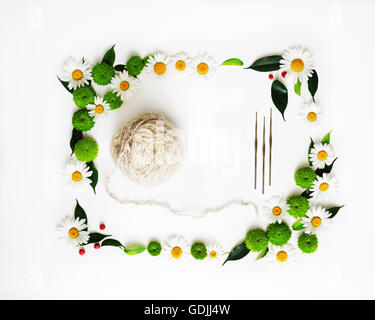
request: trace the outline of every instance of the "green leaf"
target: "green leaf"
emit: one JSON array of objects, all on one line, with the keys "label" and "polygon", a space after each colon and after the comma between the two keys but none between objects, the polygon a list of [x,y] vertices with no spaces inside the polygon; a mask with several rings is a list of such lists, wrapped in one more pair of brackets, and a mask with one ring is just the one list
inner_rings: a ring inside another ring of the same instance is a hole
[{"label": "green leaf", "polygon": [[91,180],[90,186],[91,185],[93,189],[95,194],[96,194],[96,190],[95,190],[98,180],[98,171],[95,167],[93,162],[92,161],[87,163],[88,166],[92,172],[92,175],[87,178]]},{"label": "green leaf", "polygon": [[257,260],[264,258],[267,254],[269,250],[268,247],[267,248],[259,253],[256,259]]},{"label": "green leaf", "polygon": [[310,199],[312,196],[311,197],[312,191],[308,189],[306,190],[300,195],[308,199]]},{"label": "green leaf", "polygon": [[227,65],[238,66],[242,66],[243,64],[243,63],[240,59],[236,58],[230,58],[232,59],[228,59],[223,62],[222,65]]},{"label": "green leaf", "polygon": [[63,81],[58,77],[57,77],[60,82],[68,92],[72,94],[74,90],[73,89],[69,89],[68,84],[68,82],[67,81]]},{"label": "green leaf", "polygon": [[[78,218],[81,220],[84,219],[86,222],[86,226],[88,223],[87,216],[84,210],[80,205],[77,199],[76,200],[76,205],[74,213],[74,217],[75,219]],[[87,231],[87,228],[85,228],[84,231]]]},{"label": "green leaf", "polygon": [[239,245],[233,248],[229,254],[229,255],[225,261],[224,260],[223,266],[226,262],[230,261],[233,261],[241,259],[247,255],[250,251],[246,246],[245,242],[244,242]]},{"label": "green leaf", "polygon": [[312,148],[314,147],[314,142],[312,138],[309,139],[311,140],[308,150],[308,162],[310,166],[312,166],[312,162],[309,156]]},{"label": "green leaf", "polygon": [[301,96],[301,86],[302,84],[299,79],[298,79],[296,83],[294,85],[294,89],[295,93],[299,96]]},{"label": "green leaf", "polygon": [[102,248],[104,246],[124,247],[123,248],[125,247],[118,241],[114,239],[105,239],[101,244]]},{"label": "green leaf", "polygon": [[82,132],[77,130],[74,128],[73,127],[72,136],[70,142],[70,147],[72,151],[72,155],[74,152],[74,147],[77,142],[83,138],[83,136]]},{"label": "green leaf", "polygon": [[318,176],[322,176],[324,172],[325,173],[330,173],[336,160],[338,159],[336,158],[335,158],[331,165],[327,166],[327,164],[324,168],[320,169],[316,169],[315,172]]},{"label": "green leaf", "polygon": [[344,206],[333,207],[326,210],[331,213],[331,216],[328,218],[332,218],[335,217],[339,210],[343,207],[345,206],[343,205]]},{"label": "green leaf", "polygon": [[125,70],[126,70],[126,65],[122,64],[119,64],[117,65],[113,68],[117,71],[121,72]]},{"label": "green leaf", "polygon": [[100,233],[94,232],[89,234],[89,239],[87,244],[100,242],[102,240],[105,238],[111,236],[109,235],[105,235]]},{"label": "green leaf", "polygon": [[135,246],[128,248],[126,248],[125,247],[124,252],[129,255],[134,255],[142,253],[144,250],[145,252],[146,247],[142,246],[141,246],[137,245],[139,246]]},{"label": "green leaf", "polygon": [[292,226],[293,230],[297,231],[302,230],[306,227],[303,226],[302,219],[298,219]]},{"label": "green leaf", "polygon": [[272,100],[277,109],[279,110],[282,115],[282,116],[285,121],[284,113],[286,109],[288,102],[288,93],[287,89],[283,83],[278,80],[274,80],[272,84],[271,90],[271,94]]},{"label": "green leaf", "polygon": [[324,143],[329,144],[330,142],[330,133],[332,132],[329,132],[326,136],[325,135],[321,141],[322,144],[326,144]]},{"label": "green leaf", "polygon": [[308,78],[308,89],[312,96],[313,101],[315,102],[315,98],[314,97],[318,88],[318,76],[316,70],[313,70],[312,76]]},{"label": "green leaf", "polygon": [[252,65],[245,69],[253,69],[253,70],[262,72],[275,71],[280,69],[280,61],[283,57],[280,55],[271,55],[273,56],[269,56],[263,57],[255,61]]},{"label": "green leaf", "polygon": [[115,59],[115,55],[114,46],[116,45],[113,45],[112,48],[107,51],[104,56],[102,60],[102,63],[105,63],[110,65],[113,66]]}]

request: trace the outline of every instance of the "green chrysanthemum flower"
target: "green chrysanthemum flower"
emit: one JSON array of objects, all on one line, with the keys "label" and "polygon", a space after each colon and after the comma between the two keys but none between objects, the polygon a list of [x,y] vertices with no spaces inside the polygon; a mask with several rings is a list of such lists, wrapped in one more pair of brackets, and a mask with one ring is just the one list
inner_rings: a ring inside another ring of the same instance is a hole
[{"label": "green chrysanthemum flower", "polygon": [[160,255],[161,251],[162,251],[162,247],[161,247],[160,243],[156,242],[157,241],[154,241],[150,242],[147,248],[148,253],[152,256],[156,256]]},{"label": "green chrysanthemum flower", "polygon": [[304,167],[299,169],[295,172],[295,180],[296,184],[302,188],[306,189],[310,189],[313,185],[313,183],[317,176],[315,172],[312,168],[308,167]]},{"label": "green chrysanthemum flower", "polygon": [[113,92],[109,91],[104,96],[104,102],[105,100],[108,104],[109,103],[111,110],[119,108],[123,103],[120,96],[117,96],[117,94]]},{"label": "green chrysanthemum flower", "polygon": [[304,217],[310,206],[308,201],[305,197],[296,195],[292,195],[294,196],[290,196],[287,200],[287,204],[291,207],[288,211],[289,214],[295,218]]},{"label": "green chrysanthemum flower", "polygon": [[145,65],[144,60],[142,59],[138,56],[133,56],[131,57],[130,57],[126,64],[126,67],[129,75],[136,76],[141,73]]},{"label": "green chrysanthemum flower", "polygon": [[302,252],[307,253],[312,253],[316,251],[318,247],[318,239],[316,235],[314,234],[310,234],[304,233],[300,235],[298,239],[298,246],[301,250]]},{"label": "green chrysanthemum flower", "polygon": [[207,251],[206,247],[204,243],[202,243],[196,242],[198,243],[194,243],[191,247],[191,255],[197,260],[202,260],[206,258],[207,256]]},{"label": "green chrysanthemum flower", "polygon": [[281,246],[287,243],[291,237],[292,232],[288,225],[284,222],[280,223],[276,222],[269,225],[267,231],[268,238],[270,242],[272,244]]},{"label": "green chrysanthemum flower", "polygon": [[247,248],[252,251],[257,252],[262,251],[266,249],[268,245],[268,237],[266,232],[260,229],[255,229],[253,230],[252,230],[247,233],[245,243]]},{"label": "green chrysanthemum flower", "polygon": [[90,162],[94,160],[97,157],[99,149],[97,142],[93,139],[88,137],[80,140],[76,143],[74,149],[74,153],[79,161]]},{"label": "green chrysanthemum flower", "polygon": [[92,72],[92,76],[95,83],[99,85],[106,85],[110,83],[115,74],[115,69],[111,65],[104,63],[98,63],[93,67]]},{"label": "green chrysanthemum flower", "polygon": [[87,109],[83,109],[75,112],[72,118],[72,123],[75,129],[79,131],[88,131],[92,128],[93,128],[95,123],[94,119],[89,113]]},{"label": "green chrysanthemum flower", "polygon": [[73,92],[73,100],[78,107],[83,108],[87,106],[89,104],[93,104],[96,93],[92,87],[87,85],[76,89]]}]

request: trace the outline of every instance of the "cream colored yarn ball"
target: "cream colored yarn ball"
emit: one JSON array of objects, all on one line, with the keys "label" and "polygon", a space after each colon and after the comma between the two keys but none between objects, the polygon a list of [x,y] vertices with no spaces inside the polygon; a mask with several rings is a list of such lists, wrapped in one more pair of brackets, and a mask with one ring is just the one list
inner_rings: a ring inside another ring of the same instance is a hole
[{"label": "cream colored yarn ball", "polygon": [[135,182],[141,185],[156,185],[162,183],[175,173],[182,161],[183,155],[183,144],[176,128],[159,113],[143,113],[127,122],[124,127],[120,129],[114,137],[112,143],[112,154],[118,166]]}]

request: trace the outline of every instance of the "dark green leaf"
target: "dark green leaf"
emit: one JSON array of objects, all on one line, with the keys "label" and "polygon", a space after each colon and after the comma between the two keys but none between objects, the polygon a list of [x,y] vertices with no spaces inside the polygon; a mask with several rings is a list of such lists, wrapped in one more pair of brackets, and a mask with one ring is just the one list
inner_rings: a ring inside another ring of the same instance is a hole
[{"label": "dark green leaf", "polygon": [[330,142],[330,133],[332,132],[330,132],[325,136],[324,137],[321,141],[322,144],[326,144],[324,143],[329,144]]},{"label": "dark green leaf", "polygon": [[[85,220],[86,226],[88,223],[87,216],[84,210],[80,205],[77,199],[76,201],[76,205],[75,209],[74,214],[75,219],[78,218],[81,220]],[[84,231],[87,231],[87,228],[85,228]]]},{"label": "dark green leaf", "polygon": [[259,59],[255,61],[252,65],[245,69],[252,69],[256,71],[264,72],[275,71],[280,69],[280,61],[283,57],[280,55],[275,55],[271,56],[267,56]]},{"label": "dark green leaf", "polygon": [[292,226],[293,230],[297,231],[302,230],[306,227],[303,226],[302,219],[298,219]]},{"label": "dark green leaf", "polygon": [[74,128],[73,127],[72,136],[70,142],[70,147],[72,151],[72,155],[73,154],[75,145],[77,142],[83,138],[83,136],[82,132],[77,130]]},{"label": "dark green leaf", "polygon": [[314,146],[314,140],[313,142],[312,138],[309,139],[311,140],[308,150],[308,162],[310,166],[312,166],[312,162],[309,155],[310,155],[311,150]]},{"label": "dark green leaf", "polygon": [[94,232],[89,234],[89,240],[87,244],[100,242],[102,240],[105,238],[111,236],[109,235],[104,235],[100,233]]},{"label": "dark green leaf", "polygon": [[114,46],[116,45],[113,45],[112,48],[107,51],[104,56],[102,60],[102,63],[105,63],[110,65],[113,66],[115,59],[115,55]]},{"label": "dark green leaf", "polygon": [[145,252],[146,247],[142,246],[137,245],[139,246],[135,246],[128,248],[124,249],[124,252],[129,255],[134,255],[142,253],[144,250]]},{"label": "dark green leaf", "polygon": [[277,109],[279,110],[282,115],[282,116],[285,121],[284,113],[286,109],[288,102],[288,93],[287,89],[283,83],[278,80],[276,80],[272,82],[271,93],[272,100]]},{"label": "dark green leaf", "polygon": [[312,196],[311,197],[312,191],[308,189],[306,190],[300,195],[308,199],[310,199]]},{"label": "dark green leaf", "polygon": [[238,66],[242,66],[243,64],[243,63],[240,59],[236,58],[230,58],[232,59],[228,59],[223,62],[222,65],[227,65]]},{"label": "dark green leaf", "polygon": [[308,78],[308,89],[312,96],[314,102],[315,102],[315,98],[314,97],[318,88],[318,76],[316,70],[313,70],[312,76]]},{"label": "dark green leaf", "polygon": [[69,89],[68,84],[68,82],[67,81],[63,81],[58,77],[57,77],[60,82],[64,87],[66,90],[72,94],[74,90],[73,89]]},{"label": "dark green leaf", "polygon": [[267,248],[259,253],[256,259],[257,260],[264,258],[267,254],[269,250],[268,247]]},{"label": "dark green leaf", "polygon": [[331,216],[328,218],[332,218],[335,217],[338,212],[344,205],[343,206],[335,207],[333,207],[326,210],[331,213]]},{"label": "dark green leaf", "polygon": [[117,71],[121,72],[125,70],[126,70],[126,65],[122,64],[119,64],[117,65],[113,68]]},{"label": "dark green leaf", "polygon": [[120,242],[114,239],[105,239],[101,244],[102,247],[105,246],[123,247],[124,247]]},{"label": "dark green leaf", "polygon": [[88,166],[92,172],[92,175],[87,178],[91,180],[90,186],[91,185],[93,189],[95,194],[96,194],[96,190],[95,190],[98,180],[98,171],[95,167],[93,162],[92,161],[87,163]]},{"label": "dark green leaf", "polygon": [[299,79],[298,79],[296,83],[294,85],[294,89],[295,93],[299,96],[301,96],[301,86],[302,84]]},{"label": "dark green leaf", "polygon": [[228,261],[233,261],[241,259],[247,255],[250,251],[246,246],[245,242],[244,242],[239,245],[233,248],[229,254],[229,255],[225,261],[224,261],[223,265]]},{"label": "dark green leaf", "polygon": [[334,160],[331,165],[327,166],[327,164],[324,168],[320,169],[316,169],[315,171],[318,176],[322,176],[324,172],[325,173],[330,173],[336,160],[337,160],[337,158],[335,159]]}]

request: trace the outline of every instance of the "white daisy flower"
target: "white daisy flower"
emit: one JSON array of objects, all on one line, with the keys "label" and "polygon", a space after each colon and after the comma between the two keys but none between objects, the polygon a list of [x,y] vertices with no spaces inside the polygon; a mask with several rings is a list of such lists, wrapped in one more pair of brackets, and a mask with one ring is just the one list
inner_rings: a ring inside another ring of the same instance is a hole
[{"label": "white daisy flower", "polygon": [[89,178],[92,174],[92,172],[85,162],[81,161],[80,161],[74,156],[72,156],[68,161],[64,169],[64,175],[69,185],[74,188],[82,188],[91,183],[91,181]]},{"label": "white daisy flower", "polygon": [[302,222],[304,227],[306,228],[304,232],[311,234],[311,233],[315,234],[327,228],[327,226],[331,223],[331,219],[329,219],[329,218],[331,214],[326,210],[320,206],[316,207],[312,207],[307,211],[306,216],[307,217],[302,218]]},{"label": "white daisy flower", "polygon": [[92,80],[91,71],[92,67],[90,63],[83,59],[78,59],[70,57],[64,61],[62,68],[61,74],[60,76],[61,80],[68,82],[68,89],[75,89],[82,86],[89,84],[89,80]]},{"label": "white daisy flower", "polygon": [[139,85],[139,81],[138,79],[131,76],[129,76],[128,72],[125,70],[122,72],[117,73],[115,77],[112,80],[110,84],[110,88],[115,92],[117,93],[117,96],[121,96],[121,99],[124,101],[130,98],[134,93],[138,87]]},{"label": "white daisy flower", "polygon": [[308,126],[315,126],[319,124],[321,116],[322,109],[320,105],[313,102],[304,102],[300,108],[299,117],[302,122],[303,123]]},{"label": "white daisy flower", "polygon": [[269,246],[269,250],[265,258],[271,263],[278,263],[289,264],[295,262],[297,253],[297,251],[293,245],[289,243],[286,244],[282,246],[271,245]]},{"label": "white daisy flower", "polygon": [[188,257],[189,255],[189,251],[190,249],[189,244],[182,236],[172,235],[174,236],[170,236],[163,246],[163,250],[164,254],[166,254],[169,259],[174,260],[182,260]]},{"label": "white daisy flower", "polygon": [[208,78],[215,74],[216,73],[218,68],[218,64],[214,59],[213,57],[209,56],[205,53],[204,54],[200,54],[193,58],[192,64],[193,74],[197,76],[199,78]]},{"label": "white daisy flower", "polygon": [[284,198],[276,196],[273,196],[273,197],[266,201],[266,205],[262,207],[262,212],[263,216],[267,219],[268,222],[272,223],[277,221],[278,223],[282,223],[283,219],[288,217],[288,215],[287,211],[289,210],[289,206]]},{"label": "white daisy flower", "polygon": [[145,67],[145,71],[150,74],[152,74],[158,77],[165,76],[169,73],[169,69],[168,65],[169,65],[170,58],[161,53],[158,53],[148,58],[147,63]]},{"label": "white daisy flower", "polygon": [[207,244],[207,257],[209,261],[216,261],[220,263],[224,257],[224,251],[222,246],[214,242]]},{"label": "white daisy flower", "polygon": [[171,57],[168,66],[175,76],[176,75],[180,76],[190,74],[192,70],[191,61],[191,60],[185,53],[181,53]]},{"label": "white daisy flower", "polygon": [[89,238],[89,233],[84,229],[87,229],[86,220],[77,218],[75,219],[72,217],[66,217],[62,222],[57,228],[59,236],[59,239],[65,241],[71,245],[76,246],[84,245],[88,242]]},{"label": "white daisy flower", "polygon": [[107,114],[106,110],[110,110],[110,104],[105,101],[104,101],[103,97],[99,97],[97,95],[94,99],[94,104],[89,104],[87,107],[88,111],[89,109],[89,114],[93,117],[99,116],[105,114]]},{"label": "white daisy flower", "polygon": [[320,169],[324,168],[326,165],[328,166],[332,164],[335,158],[335,154],[333,149],[331,145],[326,143],[325,144],[319,143],[314,143],[314,147],[311,150],[309,154],[309,158],[311,161],[314,168],[315,169],[319,168]]},{"label": "white daisy flower", "polygon": [[293,78],[294,84],[299,79],[301,83],[306,82],[311,75],[314,67],[311,53],[306,49],[298,47],[293,47],[286,50],[282,57],[280,61],[280,69],[283,71],[287,71],[288,75]]},{"label": "white daisy flower", "polygon": [[337,189],[338,185],[337,180],[332,175],[327,173],[323,173],[322,177],[318,176],[316,181],[315,180],[311,189],[312,191],[311,195],[314,200],[325,198],[329,197],[333,195]]}]

